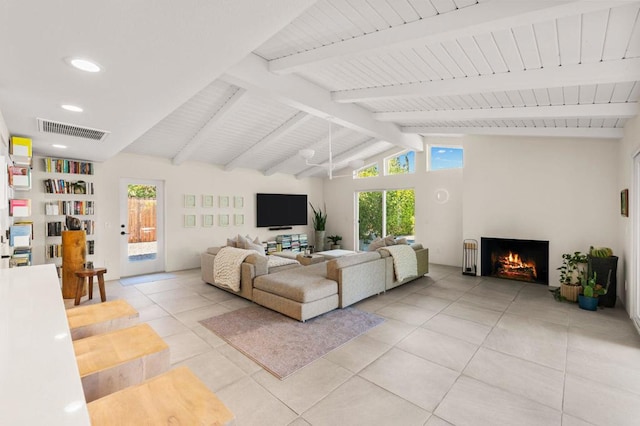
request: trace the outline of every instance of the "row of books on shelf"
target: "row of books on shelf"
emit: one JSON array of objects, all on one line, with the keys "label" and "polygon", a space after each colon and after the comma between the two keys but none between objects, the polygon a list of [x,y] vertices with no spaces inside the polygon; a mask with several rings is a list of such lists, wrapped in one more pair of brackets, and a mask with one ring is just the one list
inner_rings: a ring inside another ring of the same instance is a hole
[{"label": "row of books on shelf", "polygon": [[9,185],[15,189],[31,189],[31,174],[30,167],[22,166],[8,166],[8,179]]},{"label": "row of books on shelf", "polygon": [[93,215],[94,213],[95,201],[85,201],[73,200],[71,201],[61,201],[47,202],[45,205],[45,215]]},{"label": "row of books on shelf", "polygon": [[45,193],[66,194],[94,194],[93,182],[77,181],[74,182],[61,179],[45,179],[44,181]]},{"label": "row of books on shelf", "polygon": [[14,248],[13,253],[9,261],[10,267],[16,267],[27,266],[31,265],[32,257],[31,247],[20,247],[18,248]]},{"label": "row of books on shelf", "polygon": [[263,242],[263,246],[267,254],[279,251],[285,251],[300,252],[307,248],[308,242],[307,234],[290,234],[286,235],[278,235],[275,240]]},{"label": "row of books on shelf", "polygon": [[45,248],[45,255],[46,259],[51,259],[58,258],[62,257],[62,245],[60,244],[48,244]]},{"label": "row of books on shelf", "polygon": [[[61,258],[63,254],[63,248],[62,244],[47,244],[45,248],[45,259],[52,259]],[[95,247],[94,240],[87,240],[86,243],[86,254],[91,255],[95,254]]]},{"label": "row of books on shelf", "polygon": [[69,173],[78,174],[86,174],[90,175],[94,174],[94,167],[93,163],[78,161],[64,159],[50,158],[44,158],[45,171],[48,172]]},{"label": "row of books on shelf", "polygon": [[[62,235],[62,231],[66,229],[64,222],[46,222],[46,237],[57,237]],[[85,231],[87,235],[93,235],[95,228],[95,222],[92,220],[81,220],[81,230]]]},{"label": "row of books on shelf", "polygon": [[9,199],[9,212],[10,216],[17,217],[27,217],[31,216],[31,199]]}]

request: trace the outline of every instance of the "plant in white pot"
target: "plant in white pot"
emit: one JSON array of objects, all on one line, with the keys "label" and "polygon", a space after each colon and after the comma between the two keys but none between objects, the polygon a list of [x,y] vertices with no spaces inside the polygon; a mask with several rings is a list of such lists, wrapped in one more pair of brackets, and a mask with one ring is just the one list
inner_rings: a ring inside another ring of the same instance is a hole
[{"label": "plant in white pot", "polygon": [[332,242],[331,247],[332,250],[340,249],[341,247],[342,246],[338,243],[342,240],[342,237],[338,235],[331,235],[326,238]]},{"label": "plant in white pot", "polygon": [[326,204],[324,213],[321,209],[317,209],[310,203],[313,213],[313,218],[312,220],[315,233],[315,246],[318,251],[323,251],[325,244],[325,230],[327,217],[326,208]]}]

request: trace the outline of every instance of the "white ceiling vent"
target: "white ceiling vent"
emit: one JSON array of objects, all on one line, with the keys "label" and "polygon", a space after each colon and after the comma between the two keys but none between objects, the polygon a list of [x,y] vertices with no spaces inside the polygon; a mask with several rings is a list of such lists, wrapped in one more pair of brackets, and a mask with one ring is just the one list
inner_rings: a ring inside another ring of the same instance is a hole
[{"label": "white ceiling vent", "polygon": [[108,131],[85,127],[39,118],[37,118],[38,130],[45,133],[52,133],[69,136],[77,137],[99,141],[103,141],[111,133]]}]

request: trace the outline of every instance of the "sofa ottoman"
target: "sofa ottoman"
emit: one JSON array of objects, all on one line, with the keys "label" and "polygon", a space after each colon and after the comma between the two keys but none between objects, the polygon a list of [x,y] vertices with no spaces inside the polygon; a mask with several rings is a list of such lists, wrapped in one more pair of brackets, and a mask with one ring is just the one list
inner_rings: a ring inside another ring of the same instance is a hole
[{"label": "sofa ottoman", "polygon": [[[253,300],[256,303],[300,321],[306,320],[338,308],[339,303],[338,290],[338,284],[334,281],[326,278],[326,265],[322,263],[291,270],[287,270],[257,277],[254,281]],[[300,273],[303,268],[305,273]]]}]

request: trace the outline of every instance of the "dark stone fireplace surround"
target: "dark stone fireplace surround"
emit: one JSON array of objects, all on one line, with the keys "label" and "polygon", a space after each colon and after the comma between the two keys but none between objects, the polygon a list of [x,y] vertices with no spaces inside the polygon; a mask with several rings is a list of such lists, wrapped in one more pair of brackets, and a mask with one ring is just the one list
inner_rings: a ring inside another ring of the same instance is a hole
[{"label": "dark stone fireplace surround", "polygon": [[[481,275],[548,285],[549,281],[549,241],[516,239],[504,238],[481,237]],[[532,267],[528,267],[516,268],[505,272],[504,263],[497,260],[508,257],[509,253],[518,254],[523,263],[529,266],[535,264],[535,275]]]}]

